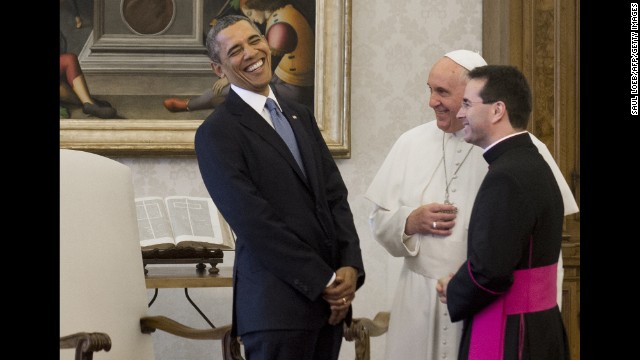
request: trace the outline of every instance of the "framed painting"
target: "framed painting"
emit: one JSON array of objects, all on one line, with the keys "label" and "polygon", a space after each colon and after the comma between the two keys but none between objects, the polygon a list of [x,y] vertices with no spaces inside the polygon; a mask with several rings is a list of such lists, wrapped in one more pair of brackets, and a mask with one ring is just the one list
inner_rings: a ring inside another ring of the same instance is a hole
[{"label": "framed painting", "polygon": [[[204,38],[212,20],[208,14],[212,12],[218,16],[232,4],[249,3],[254,0],[224,0],[216,1],[192,0],[93,0],[87,15],[78,16],[76,0],[61,0],[61,57],[68,38],[78,38],[82,30],[89,34],[76,45],[77,59],[88,86],[98,105],[107,104],[117,110],[117,116],[92,117],[92,109],[82,105],[73,107],[63,116],[62,88],[63,78],[61,67],[61,95],[60,148],[88,151],[104,155],[125,156],[178,156],[195,154],[193,141],[196,129],[215,107],[196,111],[170,111],[163,99],[193,96],[211,88],[217,78],[211,69],[204,45]],[[351,0],[290,0],[305,5],[311,4],[315,36],[315,58],[313,76],[313,100],[316,119],[325,140],[335,158],[350,158],[350,100]],[[69,18],[65,21],[68,35],[63,35],[63,5]],[[149,16],[149,7],[145,8],[145,3],[153,5],[153,16]]]}]

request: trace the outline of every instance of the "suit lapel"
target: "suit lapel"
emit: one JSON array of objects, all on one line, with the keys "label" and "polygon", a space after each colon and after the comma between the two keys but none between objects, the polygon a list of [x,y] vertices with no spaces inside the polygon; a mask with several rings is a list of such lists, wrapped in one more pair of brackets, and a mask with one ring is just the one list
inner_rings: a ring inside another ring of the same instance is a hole
[{"label": "suit lapel", "polygon": [[[228,94],[226,101],[228,110],[237,117],[237,121],[245,127],[262,137],[267,143],[274,147],[296,172],[303,182],[307,183],[304,175],[300,169],[286,144],[274,129],[266,122],[264,118],[253,109],[232,90]],[[305,132],[298,120],[298,114],[291,114],[290,109],[281,102],[280,103],[283,108],[283,112],[291,124],[296,137],[303,161],[306,164],[312,156],[308,142],[305,138]],[[308,164],[305,168],[310,167]]]},{"label": "suit lapel", "polygon": [[290,123],[297,140],[299,150],[305,166],[307,184],[315,191],[318,189],[318,175],[316,169],[316,158],[314,146],[315,142],[313,138],[309,138],[309,132],[305,128],[305,114],[300,114],[283,101],[279,101],[285,116],[286,116]]}]

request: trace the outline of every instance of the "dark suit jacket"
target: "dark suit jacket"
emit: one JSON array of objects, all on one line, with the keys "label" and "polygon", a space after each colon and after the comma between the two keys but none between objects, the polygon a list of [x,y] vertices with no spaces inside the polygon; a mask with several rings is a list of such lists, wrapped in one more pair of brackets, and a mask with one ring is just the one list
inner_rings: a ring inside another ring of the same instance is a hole
[{"label": "dark suit jacket", "polygon": [[359,269],[357,288],[364,283],[364,270],[358,238],[347,198],[347,189],[310,109],[305,106],[277,99],[295,134],[307,176],[303,175],[284,142],[270,125],[231,89],[225,102],[210,115],[196,131],[195,148],[201,174],[208,191],[222,214],[237,235],[234,268],[233,334],[241,335],[248,332],[273,329],[316,329],[326,324],[330,313],[329,305],[321,296],[334,271],[343,266],[352,266]]},{"label": "dark suit jacket", "polygon": [[[557,263],[561,246],[564,205],[558,185],[548,164],[540,154],[528,134],[524,133],[504,140],[487,151],[484,156],[489,164],[489,170],[482,183],[475,200],[470,219],[468,243],[468,259],[449,283],[447,290],[447,304],[452,321],[465,320],[460,355],[460,359],[467,359],[473,316],[497,299],[498,295],[483,290],[478,285],[498,293],[506,292],[513,283],[513,271]],[[523,318],[518,315],[508,315],[505,336],[504,359],[517,359],[519,340],[524,344],[524,359],[541,359],[548,360],[569,358],[562,319],[557,306],[549,310],[525,314]],[[523,335],[520,326],[524,327]]]}]

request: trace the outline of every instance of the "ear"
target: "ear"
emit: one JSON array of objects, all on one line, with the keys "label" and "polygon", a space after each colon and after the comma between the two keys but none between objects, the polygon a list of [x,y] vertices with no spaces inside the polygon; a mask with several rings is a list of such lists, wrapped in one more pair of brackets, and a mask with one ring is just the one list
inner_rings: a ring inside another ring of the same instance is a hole
[{"label": "ear", "polygon": [[218,77],[222,78],[225,76],[222,70],[222,68],[221,64],[216,63],[212,62],[211,65],[212,69],[216,74]]},{"label": "ear", "polygon": [[505,104],[501,101],[499,101],[495,103],[494,112],[495,115],[501,116],[506,112],[506,108]]},{"label": "ear", "polygon": [[503,101],[498,101],[494,103],[492,107],[494,123],[506,116],[506,107]]}]

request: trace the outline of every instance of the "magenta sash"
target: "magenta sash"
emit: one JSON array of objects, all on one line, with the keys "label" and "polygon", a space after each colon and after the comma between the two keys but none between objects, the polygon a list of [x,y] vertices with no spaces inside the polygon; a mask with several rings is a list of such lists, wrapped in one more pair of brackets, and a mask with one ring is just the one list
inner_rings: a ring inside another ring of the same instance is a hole
[{"label": "magenta sash", "polygon": [[[508,291],[487,307],[474,316],[473,320],[468,360],[503,360],[504,336],[507,315],[531,313],[550,309],[557,305],[557,263],[542,267],[514,271],[514,283]],[[521,321],[520,335],[521,341],[524,334],[524,327]],[[520,342],[519,351],[522,352],[522,342]]]}]

